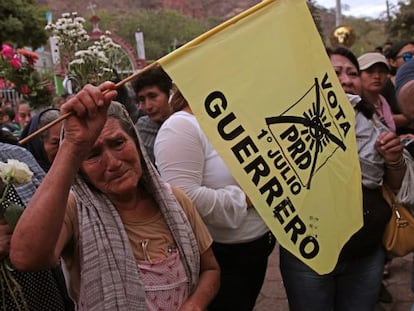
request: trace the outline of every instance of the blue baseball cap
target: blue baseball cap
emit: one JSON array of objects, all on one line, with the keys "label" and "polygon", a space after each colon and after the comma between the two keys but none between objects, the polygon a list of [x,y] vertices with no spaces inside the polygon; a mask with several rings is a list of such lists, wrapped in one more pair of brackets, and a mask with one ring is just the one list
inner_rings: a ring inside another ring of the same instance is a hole
[{"label": "blue baseball cap", "polygon": [[402,87],[406,84],[412,80],[414,80],[414,61],[409,61],[405,63],[397,70],[395,81],[396,95],[398,96],[399,93]]}]

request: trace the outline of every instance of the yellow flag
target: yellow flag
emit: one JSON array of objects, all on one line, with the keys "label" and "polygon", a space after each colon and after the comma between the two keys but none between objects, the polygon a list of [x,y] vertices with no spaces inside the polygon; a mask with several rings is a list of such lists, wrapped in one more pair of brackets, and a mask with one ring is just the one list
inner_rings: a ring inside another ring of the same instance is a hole
[{"label": "yellow flag", "polygon": [[362,225],[362,205],[361,180],[354,127],[354,112],[341,87],[333,70],[313,21],[305,0],[281,0],[277,1],[264,1],[157,61],[172,78],[188,101],[200,124],[213,146],[224,160],[240,185],[248,195],[259,213],[276,237],[279,243],[320,274],[332,272],[342,247],[347,241]]}]

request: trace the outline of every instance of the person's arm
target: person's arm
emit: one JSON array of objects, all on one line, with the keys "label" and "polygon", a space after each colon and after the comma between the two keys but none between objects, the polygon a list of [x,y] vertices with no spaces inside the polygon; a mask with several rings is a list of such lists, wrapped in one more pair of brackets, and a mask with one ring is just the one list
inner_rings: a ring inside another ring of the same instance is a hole
[{"label": "person's arm", "polygon": [[409,127],[411,123],[409,119],[405,116],[402,114],[394,114],[393,117],[395,123],[397,128],[405,127]]},{"label": "person's arm", "polygon": [[381,154],[384,159],[385,164],[384,168],[385,168],[384,180],[395,193],[399,189],[406,170],[406,166],[404,158],[402,154],[404,147],[401,143],[400,139],[395,133],[391,132],[383,132],[377,137],[376,145],[377,151]]},{"label": "person's arm", "polygon": [[108,82],[98,87],[86,86],[74,97],[62,106],[62,114],[73,112],[65,121],[64,127],[65,135],[55,159],[48,173],[43,180],[18,222],[12,237],[10,255],[13,265],[19,270],[35,270],[53,266],[57,261],[67,239],[67,233],[63,225],[67,202],[71,186],[83,160],[87,155],[99,134],[106,120],[106,111],[112,97],[116,95],[116,91],[110,91],[104,96],[102,92],[107,89],[113,89],[114,85]]},{"label": "person's arm", "polygon": [[208,305],[217,293],[220,286],[220,269],[212,250],[210,246],[201,256],[200,259],[200,276],[199,281],[194,291],[180,308],[180,311],[190,311],[207,310]]},{"label": "person's arm", "polygon": [[[154,148],[156,160],[156,164],[161,176],[165,181],[173,186],[181,188],[195,204],[198,211],[206,224],[212,224],[217,227],[236,228],[243,222],[247,214],[247,207],[246,196],[240,187],[236,185],[230,185],[215,188],[203,186],[203,176],[205,168],[205,148],[208,143],[207,139],[203,142],[200,131],[190,120],[180,116],[166,121],[167,123],[162,126],[157,136]],[[207,172],[216,176],[219,176],[228,169],[221,161],[213,168],[216,172]]]}]

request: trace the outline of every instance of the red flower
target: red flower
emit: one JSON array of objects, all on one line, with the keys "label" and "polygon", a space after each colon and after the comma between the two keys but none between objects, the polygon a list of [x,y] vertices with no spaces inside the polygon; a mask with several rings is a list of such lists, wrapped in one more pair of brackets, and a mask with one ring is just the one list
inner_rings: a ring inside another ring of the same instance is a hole
[{"label": "red flower", "polygon": [[17,56],[14,56],[10,61],[11,66],[16,69],[21,69],[22,65],[21,61],[20,60]]},{"label": "red flower", "polygon": [[27,95],[31,93],[31,89],[26,85],[22,85],[20,89],[20,91],[23,95]]},{"label": "red flower", "polygon": [[7,59],[11,59],[15,54],[13,48],[8,45],[4,44],[3,43],[1,52],[0,52],[3,57],[3,58]]},{"label": "red flower", "polygon": [[28,64],[32,66],[35,64],[36,60],[38,60],[39,56],[36,53],[28,51],[24,49],[19,49],[18,48],[17,53],[25,57],[27,61]]},{"label": "red flower", "polygon": [[37,54],[21,49],[16,52],[9,46],[3,45],[2,49],[0,52],[0,67],[1,77],[10,83],[10,87],[21,93],[24,99],[29,102],[32,108],[47,106],[52,103],[53,95],[53,87],[50,86],[50,81],[44,78],[42,74],[36,70],[36,69],[33,65],[38,58]]}]

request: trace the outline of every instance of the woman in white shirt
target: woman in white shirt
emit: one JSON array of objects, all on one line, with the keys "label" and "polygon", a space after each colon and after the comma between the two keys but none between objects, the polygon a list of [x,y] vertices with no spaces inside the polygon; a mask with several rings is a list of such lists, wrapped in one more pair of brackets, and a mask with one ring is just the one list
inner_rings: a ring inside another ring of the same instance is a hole
[{"label": "woman in white shirt", "polygon": [[154,150],[157,167],[163,179],[172,185],[181,188],[194,202],[199,212],[207,226],[214,240],[213,250],[221,269],[221,287],[219,293],[209,307],[209,311],[220,310],[252,310],[263,283],[266,270],[268,257],[275,245],[275,239],[255,209],[246,195],[236,182],[222,159],[210,144],[183,96],[177,90],[172,101],[173,110],[177,111],[166,120],[159,131],[155,143]]}]

